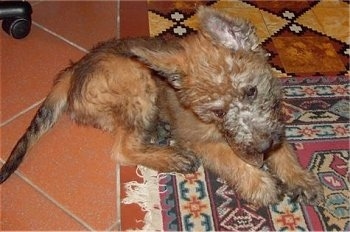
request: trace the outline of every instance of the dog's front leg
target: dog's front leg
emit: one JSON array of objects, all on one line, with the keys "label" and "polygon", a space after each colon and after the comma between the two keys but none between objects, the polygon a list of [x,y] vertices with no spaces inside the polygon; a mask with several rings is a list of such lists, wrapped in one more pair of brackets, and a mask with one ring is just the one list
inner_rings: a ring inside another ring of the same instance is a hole
[{"label": "dog's front leg", "polygon": [[312,204],[315,205],[321,203],[324,199],[323,188],[319,181],[316,178],[314,174],[303,169],[298,162],[291,146],[285,141],[284,141],[281,146],[276,150],[271,153],[267,160],[269,168],[273,174],[277,175],[287,188],[287,195],[290,195],[292,198],[308,204]]},{"label": "dog's front leg", "polygon": [[112,151],[112,156],[120,163],[126,165],[140,165],[162,172],[168,172],[191,173],[196,171],[200,164],[199,160],[192,152],[179,147],[174,146],[161,147],[145,142],[140,132],[127,130],[120,128],[119,127],[115,135],[115,142]]},{"label": "dog's front leg", "polygon": [[199,155],[200,155],[204,166],[208,168],[227,181],[228,184],[232,186],[243,199],[257,206],[264,206],[281,201],[281,194],[277,179],[276,179],[269,173],[246,163],[237,156],[227,144],[221,143],[202,143],[200,144],[196,144],[192,149]]}]

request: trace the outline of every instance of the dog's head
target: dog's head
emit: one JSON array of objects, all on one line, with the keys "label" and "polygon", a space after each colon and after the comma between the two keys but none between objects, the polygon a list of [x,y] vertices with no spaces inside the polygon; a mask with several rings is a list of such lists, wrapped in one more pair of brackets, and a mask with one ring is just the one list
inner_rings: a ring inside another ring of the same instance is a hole
[{"label": "dog's head", "polygon": [[201,27],[197,35],[176,42],[167,48],[161,45],[162,49],[153,49],[136,47],[132,49],[133,53],[155,70],[161,73],[176,90],[179,101],[187,108],[191,110],[205,123],[214,123],[233,150],[245,161],[256,166],[261,166],[266,153],[275,146],[279,144],[283,133],[283,125],[280,114],[281,91],[277,80],[273,77],[264,51],[258,44],[258,39],[255,33],[255,28],[245,20],[230,17],[214,10],[203,7],[198,10],[198,16]]}]

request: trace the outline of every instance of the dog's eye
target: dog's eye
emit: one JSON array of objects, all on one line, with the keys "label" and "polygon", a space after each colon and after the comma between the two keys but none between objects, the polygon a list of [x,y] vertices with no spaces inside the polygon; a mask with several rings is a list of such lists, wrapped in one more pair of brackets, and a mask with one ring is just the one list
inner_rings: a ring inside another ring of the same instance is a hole
[{"label": "dog's eye", "polygon": [[255,86],[249,86],[245,88],[244,93],[247,98],[253,100],[256,98],[257,94],[257,87]]},{"label": "dog's eye", "polygon": [[214,113],[216,117],[221,118],[223,118],[226,114],[226,112],[222,110],[213,110],[213,114]]}]

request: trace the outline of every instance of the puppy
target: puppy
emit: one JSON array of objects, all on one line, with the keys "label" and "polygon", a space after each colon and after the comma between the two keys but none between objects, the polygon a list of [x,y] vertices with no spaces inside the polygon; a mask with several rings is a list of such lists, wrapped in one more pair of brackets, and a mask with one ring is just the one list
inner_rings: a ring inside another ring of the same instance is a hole
[{"label": "puppy", "polygon": [[[317,204],[323,200],[322,187],[314,175],[302,169],[298,163],[292,150],[284,139],[284,129],[280,111],[281,91],[278,81],[273,77],[263,49],[259,46],[254,27],[250,23],[202,6],[198,11],[200,29],[198,33],[183,39],[166,41],[159,38],[112,40],[99,44],[80,60],[60,73],[50,93],[39,109],[27,130],[17,143],[8,159],[1,169],[0,182],[4,182],[19,166],[24,156],[40,137],[51,128],[65,111],[75,122],[96,127],[109,132],[115,137],[115,143],[112,149],[112,155],[119,163],[127,165],[142,165],[163,172],[173,172],[190,173],[196,171],[201,161],[203,165],[227,181],[247,201],[258,206],[262,206],[274,203],[285,193],[306,203]],[[161,120],[170,124],[174,144],[170,146],[157,146],[149,142],[157,133],[157,126]],[[264,163],[268,166],[269,172],[260,169]]]}]

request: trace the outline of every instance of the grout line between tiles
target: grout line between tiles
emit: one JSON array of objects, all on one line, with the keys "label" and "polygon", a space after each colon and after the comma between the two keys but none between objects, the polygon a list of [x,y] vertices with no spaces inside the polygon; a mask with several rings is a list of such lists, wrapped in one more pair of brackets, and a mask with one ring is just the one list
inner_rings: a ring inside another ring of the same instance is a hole
[{"label": "grout line between tiles", "polygon": [[[90,225],[79,217],[77,216],[56,200],[38,186],[35,184],[21,173],[20,171],[15,171],[15,174],[32,187],[38,192],[41,194],[52,203],[62,210],[63,211],[80,224],[87,229],[91,231],[95,231]],[[3,162],[2,159],[1,162]]]},{"label": "grout line between tiles", "polygon": [[114,223],[105,230],[106,231],[121,231],[120,227],[119,229],[118,227],[118,223],[116,222]]},{"label": "grout line between tiles", "polygon": [[120,0],[117,0],[116,3],[116,38],[119,39],[120,39]]},{"label": "grout line between tiles", "polygon": [[45,98],[42,99],[36,102],[27,108],[16,114],[10,118],[5,121],[0,123],[0,127],[2,127],[6,125],[14,120],[24,114],[41,104],[45,99]]},{"label": "grout line between tiles", "polygon": [[88,50],[71,41],[49,29],[34,21],[32,21],[32,25],[33,24],[41,29],[58,38],[69,44],[74,47],[86,53],[88,53]]}]

